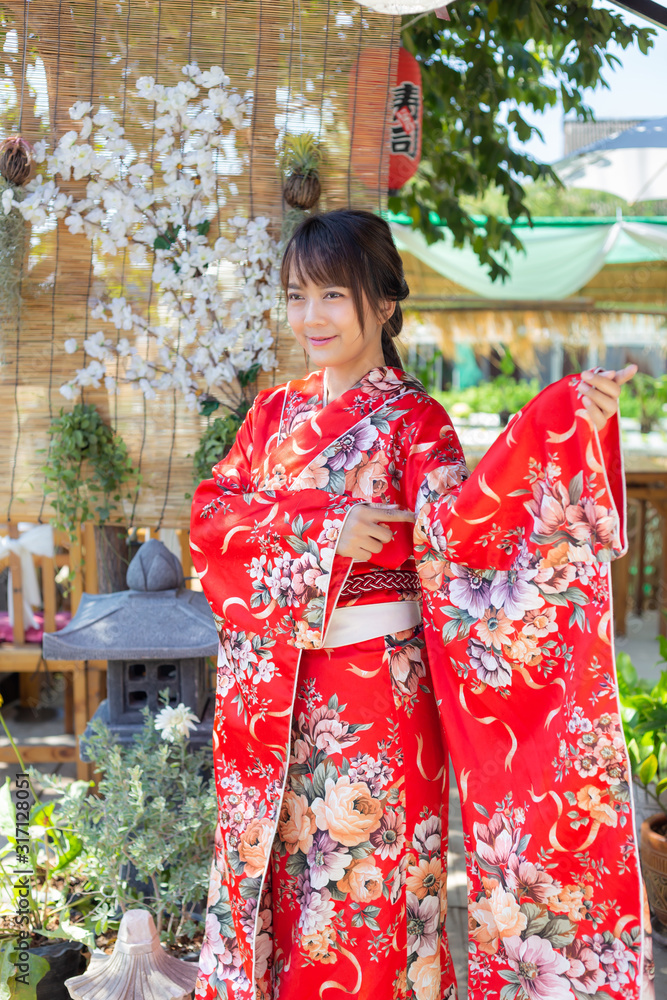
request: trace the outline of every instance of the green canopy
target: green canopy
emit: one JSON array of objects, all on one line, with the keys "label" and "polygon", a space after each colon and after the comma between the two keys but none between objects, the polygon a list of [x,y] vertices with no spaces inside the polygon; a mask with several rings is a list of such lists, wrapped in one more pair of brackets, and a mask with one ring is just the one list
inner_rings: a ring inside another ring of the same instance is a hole
[{"label": "green canopy", "polygon": [[662,223],[628,220],[552,220],[530,228],[521,226],[518,235],[525,248],[524,252],[509,249],[509,269],[511,277],[504,281],[491,281],[484,266],[470,247],[455,248],[451,231],[443,228],[443,239],[429,245],[422,234],[394,218],[391,224],[398,250],[409,252],[439,274],[482,297],[512,300],[556,300],[572,296],[591,280],[605,264],[634,263],[667,259],[667,225]]}]

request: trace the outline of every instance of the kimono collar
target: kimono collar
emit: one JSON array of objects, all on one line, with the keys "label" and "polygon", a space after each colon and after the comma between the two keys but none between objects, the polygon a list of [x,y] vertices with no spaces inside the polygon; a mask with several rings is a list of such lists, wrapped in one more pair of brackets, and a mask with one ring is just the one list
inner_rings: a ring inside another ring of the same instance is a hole
[{"label": "kimono collar", "polygon": [[290,468],[296,475],[341,436],[363,421],[367,421],[388,402],[411,392],[427,393],[417,378],[399,368],[379,367],[369,371],[356,384],[329,403],[324,404],[324,371],[316,371],[303,381],[287,383],[279,439],[277,444],[266,457],[260,475],[261,481],[273,475],[274,468],[278,465]]},{"label": "kimono collar", "polygon": [[[347,397],[351,392],[356,395],[360,392],[373,398],[380,394],[393,394],[405,388],[411,388],[426,391],[420,381],[409,373],[399,368],[387,366],[373,368],[338,398]],[[326,369],[315,371],[302,382],[288,382],[288,391],[295,391],[311,396],[317,395],[321,401],[323,407],[329,406]]]}]

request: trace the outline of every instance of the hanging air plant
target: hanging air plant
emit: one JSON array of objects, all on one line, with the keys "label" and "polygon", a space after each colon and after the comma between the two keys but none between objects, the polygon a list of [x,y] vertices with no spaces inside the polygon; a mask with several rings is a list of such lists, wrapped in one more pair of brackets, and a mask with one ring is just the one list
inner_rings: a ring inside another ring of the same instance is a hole
[{"label": "hanging air plant", "polygon": [[286,176],[283,188],[283,196],[289,208],[284,218],[282,234],[283,239],[288,239],[305,214],[315,206],[321,195],[321,187],[319,172],[322,161],[322,151],[318,138],[312,133],[306,132],[301,134],[286,136],[282,156],[282,164]]},{"label": "hanging air plant", "polygon": [[31,144],[19,136],[13,136],[0,143],[0,311],[7,314],[15,312],[18,306],[22,268],[28,243],[28,225],[19,212],[12,211],[13,205],[23,199],[24,195],[23,187],[30,177],[33,157]]},{"label": "hanging air plant", "polygon": [[283,153],[283,164],[286,175],[283,191],[284,199],[290,207],[305,210],[313,208],[321,194],[321,186],[319,178],[319,171],[322,159],[322,153],[319,141],[311,132],[305,132],[300,134],[286,137]]}]

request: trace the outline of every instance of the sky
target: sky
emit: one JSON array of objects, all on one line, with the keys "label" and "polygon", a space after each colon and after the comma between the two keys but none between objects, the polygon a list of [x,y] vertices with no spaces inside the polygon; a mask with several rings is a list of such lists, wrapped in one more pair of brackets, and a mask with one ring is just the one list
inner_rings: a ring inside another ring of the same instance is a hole
[{"label": "sky", "polygon": [[[621,118],[636,119],[667,116],[667,28],[657,28],[653,47],[648,55],[643,55],[636,46],[624,51],[618,46],[616,53],[623,64],[614,71],[606,69],[604,73],[610,89],[599,88],[587,94],[587,99],[597,118]],[[536,158],[549,164],[563,156],[563,107],[556,107],[541,115],[524,113],[527,119],[544,133],[544,142],[534,138],[528,143],[520,144]],[[655,27],[636,15],[622,11],[627,21],[641,26]],[[600,7],[604,6],[616,11],[620,9],[612,4],[596,0],[593,6]],[[657,0],[663,6],[667,6],[667,0]]]}]

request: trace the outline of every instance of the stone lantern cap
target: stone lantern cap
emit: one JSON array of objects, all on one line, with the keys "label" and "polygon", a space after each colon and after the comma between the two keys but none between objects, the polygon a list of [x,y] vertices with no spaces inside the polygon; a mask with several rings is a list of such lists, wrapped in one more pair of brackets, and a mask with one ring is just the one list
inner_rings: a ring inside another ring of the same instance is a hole
[{"label": "stone lantern cap", "polygon": [[102,595],[83,594],[76,614],[62,630],[43,635],[43,654],[46,660],[114,660],[170,658],[175,659],[197,658],[214,655],[218,647],[217,633],[210,609],[203,593],[184,589],[181,562],[158,540],[152,539],[142,545],[130,563],[126,577],[129,590]]}]

